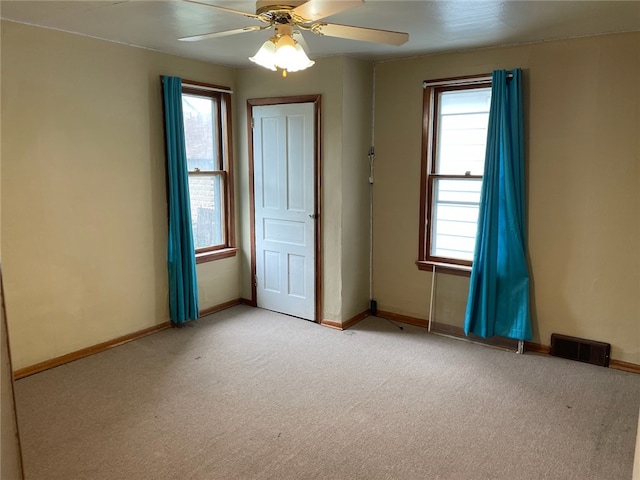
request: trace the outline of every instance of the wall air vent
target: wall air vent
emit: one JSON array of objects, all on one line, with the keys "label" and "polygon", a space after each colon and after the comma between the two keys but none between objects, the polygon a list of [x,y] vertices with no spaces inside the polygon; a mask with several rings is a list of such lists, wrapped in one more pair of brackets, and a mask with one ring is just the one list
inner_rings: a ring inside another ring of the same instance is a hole
[{"label": "wall air vent", "polygon": [[609,367],[611,344],[590,340],[556,334],[551,334],[551,345],[550,354],[554,356],[560,357],[601,366]]}]

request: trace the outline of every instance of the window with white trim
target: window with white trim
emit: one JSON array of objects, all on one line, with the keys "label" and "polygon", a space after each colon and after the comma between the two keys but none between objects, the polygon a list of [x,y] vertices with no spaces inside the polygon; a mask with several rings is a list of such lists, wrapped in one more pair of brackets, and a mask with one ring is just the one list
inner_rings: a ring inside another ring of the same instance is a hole
[{"label": "window with white trim", "polygon": [[483,174],[491,96],[491,77],[483,76],[425,82],[423,105],[423,162],[421,184],[421,227],[418,266],[422,269],[431,270],[434,265],[467,270],[471,267],[474,251]]}]

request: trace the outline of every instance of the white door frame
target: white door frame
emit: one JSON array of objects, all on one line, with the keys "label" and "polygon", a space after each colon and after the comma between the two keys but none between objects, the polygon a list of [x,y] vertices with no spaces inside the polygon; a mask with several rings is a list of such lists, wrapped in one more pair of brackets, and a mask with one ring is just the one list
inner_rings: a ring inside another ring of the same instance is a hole
[{"label": "white door frame", "polygon": [[256,262],[255,214],[254,154],[252,129],[253,107],[260,106],[301,103],[312,103],[314,107],[315,130],[314,135],[315,142],[314,155],[314,169],[315,183],[314,187],[315,205],[315,277],[315,311],[316,323],[320,323],[322,319],[322,268],[321,227],[322,223],[321,210],[322,203],[321,176],[321,95],[303,95],[299,96],[247,99],[247,123],[249,158],[250,216],[251,258],[251,304],[257,307]]}]

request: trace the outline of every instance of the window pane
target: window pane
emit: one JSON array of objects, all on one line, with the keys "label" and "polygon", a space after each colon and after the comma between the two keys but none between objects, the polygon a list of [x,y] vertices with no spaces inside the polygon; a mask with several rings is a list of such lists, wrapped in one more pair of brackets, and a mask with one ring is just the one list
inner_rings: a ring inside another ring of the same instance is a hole
[{"label": "window pane", "polygon": [[482,180],[478,179],[435,179],[434,184],[432,237],[430,254],[434,256],[451,258],[472,261],[474,250]]},{"label": "window pane", "polygon": [[219,170],[217,127],[214,99],[210,98],[184,94],[182,96],[183,112],[188,170],[193,172],[196,168],[202,171],[210,171]]},{"label": "window pane", "polygon": [[438,130],[436,168],[436,173],[461,175],[467,172],[476,175],[483,175],[488,122],[491,94],[491,87],[478,89],[442,92],[439,97]]},{"label": "window pane", "polygon": [[194,247],[197,249],[220,245],[224,244],[223,201],[223,175],[190,174],[189,179],[189,187],[190,191],[192,224],[194,240]]}]

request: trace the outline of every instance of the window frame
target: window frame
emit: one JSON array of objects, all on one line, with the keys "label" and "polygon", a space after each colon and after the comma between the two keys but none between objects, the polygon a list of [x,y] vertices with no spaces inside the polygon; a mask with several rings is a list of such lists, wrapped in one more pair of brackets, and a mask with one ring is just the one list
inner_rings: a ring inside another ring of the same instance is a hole
[{"label": "window frame", "polygon": [[419,250],[416,265],[420,270],[431,271],[437,270],[453,274],[469,276],[472,268],[472,261],[431,255],[432,235],[432,220],[434,216],[434,185],[437,179],[471,180],[475,181],[483,179],[483,175],[448,174],[436,173],[438,127],[437,116],[439,99],[439,95],[444,92],[485,88],[491,88],[492,83],[490,74],[477,75],[433,80],[428,80],[423,83],[422,147],[420,198],[420,211]]},{"label": "window frame", "polygon": [[194,170],[188,172],[188,176],[207,175],[222,175],[223,191],[222,197],[223,233],[224,240],[222,244],[214,245],[195,249],[196,264],[202,263],[235,256],[237,252],[235,232],[233,164],[231,106],[231,90],[225,87],[190,81],[182,79],[181,95],[189,95],[212,99],[216,101],[217,128],[218,146],[217,144],[219,163],[219,170],[207,171]]}]

